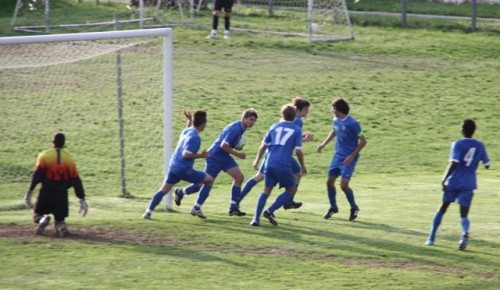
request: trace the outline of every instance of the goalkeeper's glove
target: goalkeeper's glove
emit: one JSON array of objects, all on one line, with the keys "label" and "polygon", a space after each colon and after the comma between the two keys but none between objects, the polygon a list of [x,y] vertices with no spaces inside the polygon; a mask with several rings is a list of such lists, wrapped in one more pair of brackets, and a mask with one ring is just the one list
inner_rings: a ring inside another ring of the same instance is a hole
[{"label": "goalkeeper's glove", "polygon": [[25,207],[29,209],[34,207],[33,206],[31,199],[32,199],[32,195],[33,191],[32,190],[28,190],[25,195],[24,199],[24,203]]},{"label": "goalkeeper's glove", "polygon": [[80,199],[79,202],[80,202],[80,206],[79,213],[80,213],[85,217],[88,211],[88,205],[84,199]]}]

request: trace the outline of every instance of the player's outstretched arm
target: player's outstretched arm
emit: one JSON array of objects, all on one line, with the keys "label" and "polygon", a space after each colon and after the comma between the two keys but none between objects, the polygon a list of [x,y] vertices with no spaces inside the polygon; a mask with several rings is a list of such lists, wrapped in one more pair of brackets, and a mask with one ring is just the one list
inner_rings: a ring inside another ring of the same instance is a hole
[{"label": "player's outstretched arm", "polygon": [[253,162],[253,166],[255,170],[259,170],[259,164],[261,159],[265,152],[267,148],[267,145],[263,143],[262,143],[259,148],[257,152],[256,156]]},{"label": "player's outstretched arm", "polygon": [[335,130],[331,130],[327,137],[326,137],[322,143],[317,146],[316,151],[319,153],[321,153],[322,149],[330,142],[335,138],[336,134]]}]

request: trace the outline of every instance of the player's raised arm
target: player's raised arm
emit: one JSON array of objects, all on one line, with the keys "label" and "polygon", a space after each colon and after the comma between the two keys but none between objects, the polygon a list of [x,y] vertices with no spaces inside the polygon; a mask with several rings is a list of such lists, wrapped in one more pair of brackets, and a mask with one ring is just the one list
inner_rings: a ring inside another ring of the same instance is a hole
[{"label": "player's raised arm", "polygon": [[183,113],[186,118],[187,118],[187,122],[186,127],[191,127],[193,123],[193,117],[191,112],[184,109]]}]

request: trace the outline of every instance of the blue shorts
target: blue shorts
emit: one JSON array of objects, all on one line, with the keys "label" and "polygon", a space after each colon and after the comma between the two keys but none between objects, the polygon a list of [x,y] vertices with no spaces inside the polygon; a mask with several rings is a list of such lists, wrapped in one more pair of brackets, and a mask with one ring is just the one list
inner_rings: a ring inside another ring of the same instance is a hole
[{"label": "blue shorts", "polygon": [[265,159],[261,164],[259,170],[260,173],[265,175]]},{"label": "blue shorts", "polygon": [[239,165],[236,162],[230,155],[225,155],[227,156],[217,156],[217,158],[207,158],[205,163],[205,167],[204,171],[210,175],[214,178],[216,178],[218,174],[222,171],[226,171]]},{"label": "blue shorts", "polygon": [[340,157],[336,155],[334,155],[330,164],[328,172],[328,176],[331,177],[336,176],[340,176],[345,179],[351,179],[352,176],[354,172],[357,162],[359,158],[359,154],[349,166],[345,166],[343,163],[345,157]]},{"label": "blue shorts", "polygon": [[259,166],[259,171],[260,173],[265,175],[266,169],[265,171],[265,167],[267,156],[267,152],[262,162],[261,163],[260,168]]},{"label": "blue shorts", "polygon": [[294,158],[292,158],[292,169],[294,174],[298,174],[297,173],[301,172],[301,167],[298,161]]},{"label": "blue shorts", "polygon": [[265,183],[265,188],[274,188],[279,182],[279,188],[283,187],[287,188],[294,187],[296,183],[295,177],[291,167],[280,168],[268,167],[266,168]]},{"label": "blue shorts", "polygon": [[[294,174],[301,172],[301,167],[298,161],[294,158],[292,158],[292,169]],[[265,175],[266,174],[265,165],[264,167],[265,161],[265,159],[261,164],[260,169],[259,167],[259,172]]]},{"label": "blue shorts", "polygon": [[456,201],[462,206],[466,207],[470,207],[472,202],[473,196],[473,191],[463,191],[453,190],[449,190],[443,193],[442,201],[444,202],[448,202],[452,203]]},{"label": "blue shorts", "polygon": [[167,174],[166,181],[169,184],[176,184],[180,182],[182,180],[192,183],[198,184],[202,182],[205,178],[206,174],[205,172],[193,169],[188,170],[176,172],[170,172],[170,170]]}]

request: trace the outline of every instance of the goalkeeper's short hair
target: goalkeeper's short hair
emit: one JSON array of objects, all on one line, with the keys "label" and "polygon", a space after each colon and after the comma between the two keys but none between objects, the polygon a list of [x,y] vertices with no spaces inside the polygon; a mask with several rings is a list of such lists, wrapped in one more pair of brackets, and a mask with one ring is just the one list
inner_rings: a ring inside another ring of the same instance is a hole
[{"label": "goalkeeper's short hair", "polygon": [[55,134],[53,138],[53,143],[55,148],[63,148],[65,144],[65,135],[63,133],[59,132]]}]

